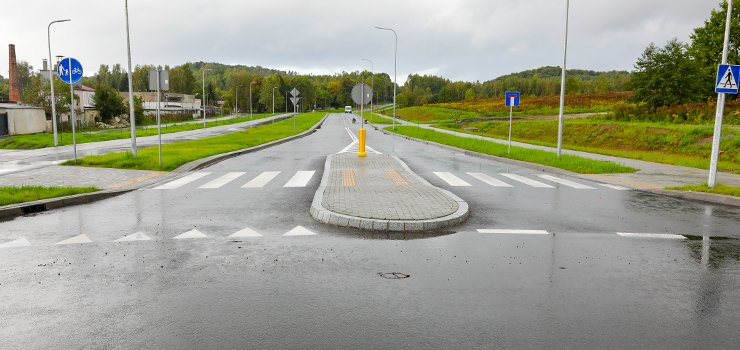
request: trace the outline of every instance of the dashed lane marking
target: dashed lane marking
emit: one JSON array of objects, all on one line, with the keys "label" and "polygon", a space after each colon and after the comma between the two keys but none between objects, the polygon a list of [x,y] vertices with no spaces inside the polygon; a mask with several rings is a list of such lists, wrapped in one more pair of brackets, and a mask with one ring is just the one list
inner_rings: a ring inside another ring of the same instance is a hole
[{"label": "dashed lane marking", "polygon": [[245,172],[230,172],[226,174],[199,187],[198,188],[204,189],[208,189],[219,188],[225,185],[239,177],[245,174]]},{"label": "dashed lane marking", "polygon": [[0,244],[0,248],[5,248],[22,247],[31,246],[30,242],[25,238],[21,238],[10,242],[8,242],[1,245]]},{"label": "dashed lane marking", "polygon": [[533,187],[540,188],[554,188],[556,187],[533,180],[530,179],[520,175],[507,173],[501,173],[500,175],[507,177],[511,179],[525,184]]},{"label": "dashed lane marking", "polygon": [[596,189],[593,187],[589,186],[568,180],[559,178],[550,175],[546,175],[542,174],[544,175],[538,175],[538,177],[567,186],[578,189]]},{"label": "dashed lane marking", "polygon": [[351,169],[342,169],[341,172],[342,182],[342,186],[356,186],[356,181],[354,173],[355,172]]},{"label": "dashed lane marking", "polygon": [[282,172],[279,171],[267,171],[262,173],[241,187],[244,188],[259,188],[263,187],[273,179]]},{"label": "dashed lane marking", "polygon": [[60,242],[56,243],[56,245],[79,244],[90,243],[93,242],[84,234],[82,234],[77,236],[64,240]]},{"label": "dashed lane marking", "polygon": [[167,174],[167,172],[154,172],[156,173],[151,173],[144,176],[139,177],[122,182],[104,187],[104,188],[108,189],[119,188],[136,183],[137,183],[162,175]]},{"label": "dashed lane marking", "polygon": [[454,186],[460,187],[461,186],[471,186],[470,184],[454,175],[448,172],[433,172],[434,174],[449,184],[449,185]]},{"label": "dashed lane marking", "polygon": [[206,238],[207,236],[199,231],[195,229],[189,231],[175,237],[172,239],[185,239],[202,238]]},{"label": "dashed lane marking", "polygon": [[299,171],[282,187],[305,187],[312,177],[316,171]]},{"label": "dashed lane marking", "polygon": [[682,235],[674,234],[667,234],[645,233],[631,233],[617,232],[618,235],[623,237],[646,238],[652,238],[675,239],[686,239],[686,237]]},{"label": "dashed lane marking", "polygon": [[197,180],[210,174],[210,172],[197,172],[199,173],[194,173],[176,180],[154,188],[155,189],[176,189],[189,183]]},{"label": "dashed lane marking", "polygon": [[482,173],[474,173],[468,172],[469,175],[485,183],[495,187],[513,187],[513,186],[509,184],[494,178]]},{"label": "dashed lane marking", "polygon": [[282,236],[303,236],[316,235],[315,233],[301,226],[296,227],[285,234]]},{"label": "dashed lane marking", "polygon": [[116,240],[113,242],[125,242],[138,241],[142,241],[151,240],[151,238],[147,236],[147,235],[140,231],[133,234],[129,235],[126,236]]},{"label": "dashed lane marking", "polygon": [[246,228],[241,230],[227,237],[261,237],[263,236],[259,233],[248,227]]},{"label": "dashed lane marking", "polygon": [[480,233],[503,234],[516,234],[537,235],[547,235],[550,233],[545,230],[530,230],[508,229],[478,229],[477,231]]},{"label": "dashed lane marking", "polygon": [[387,175],[394,183],[396,185],[410,185],[407,181],[407,180],[402,177],[396,170],[390,169],[384,169],[384,171]]}]

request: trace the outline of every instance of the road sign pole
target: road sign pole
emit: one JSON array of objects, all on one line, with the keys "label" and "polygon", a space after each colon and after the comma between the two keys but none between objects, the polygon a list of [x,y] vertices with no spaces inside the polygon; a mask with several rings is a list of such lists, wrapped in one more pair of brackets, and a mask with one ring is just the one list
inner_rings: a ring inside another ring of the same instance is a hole
[{"label": "road sign pole", "polygon": [[568,33],[568,22],[569,0],[566,0],[566,6],[565,29],[564,47],[563,56],[563,64],[561,76],[561,85],[560,106],[559,115],[558,134],[557,153],[557,157],[560,158],[562,151],[562,140],[563,128],[564,108],[565,90],[566,72],[567,45]]},{"label": "road sign pole", "polygon": [[[74,157],[74,163],[77,164],[77,151],[76,142],[75,125],[74,96],[74,83],[70,83],[71,99],[70,114],[70,121],[72,126]],[[71,59],[68,59],[69,63],[69,68],[70,82],[72,81],[72,66]]]},{"label": "road sign pole", "polygon": [[511,141],[512,129],[513,111],[513,102],[512,105],[510,107],[510,122],[509,135],[509,139],[508,154],[510,154],[511,148]]},{"label": "road sign pole", "polygon": [[159,147],[158,151],[159,155],[159,164],[161,167],[162,163],[162,155],[161,148],[162,144],[161,139],[161,128],[160,105],[160,88],[161,90],[160,81],[160,72],[161,72],[158,68],[157,73],[157,117],[158,131]]},{"label": "road sign pole", "polygon": [[[718,164],[719,151],[721,138],[722,122],[724,111],[726,93],[718,93],[717,106],[713,139],[708,184],[709,187],[714,188],[716,185],[716,176]],[[728,1],[726,24],[722,60],[722,64],[727,64],[729,40],[733,1]]]}]

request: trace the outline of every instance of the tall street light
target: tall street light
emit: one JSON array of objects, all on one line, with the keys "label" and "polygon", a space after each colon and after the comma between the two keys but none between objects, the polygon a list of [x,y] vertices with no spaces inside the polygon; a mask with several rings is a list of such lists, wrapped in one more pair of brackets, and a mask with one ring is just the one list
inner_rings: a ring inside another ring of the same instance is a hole
[{"label": "tall street light", "polygon": [[52,57],[50,45],[50,26],[54,23],[64,22],[71,21],[69,18],[64,20],[59,20],[53,21],[48,25],[47,29],[48,39],[49,61],[49,77],[51,85],[51,100],[52,114],[54,141],[54,147],[58,146],[57,123],[56,119],[55,102],[54,79],[53,80],[54,74],[52,71],[53,64],[51,59]]},{"label": "tall street light", "polygon": [[557,157],[560,158],[562,151],[563,118],[564,112],[565,87],[566,77],[566,66],[567,50],[568,28],[568,22],[569,0],[566,0],[566,7],[565,30],[564,48],[563,57],[563,64],[561,76],[561,85],[560,106],[559,117],[558,136],[557,153]]},{"label": "tall street light", "polygon": [[[250,84],[250,120],[254,119],[253,118],[252,111],[252,85],[256,83],[257,82],[252,81]],[[274,111],[274,102],[273,103],[273,113]],[[272,99],[274,100],[274,98]]]},{"label": "tall street light", "polygon": [[202,73],[202,95],[205,102],[203,105],[203,114],[204,128],[206,128],[206,109],[207,99],[207,95],[205,91],[204,76],[206,71],[213,70],[211,69],[204,69]]},{"label": "tall street light", "polygon": [[[238,113],[238,87],[242,86],[244,85],[237,85],[236,88],[235,106],[236,113]],[[251,86],[250,87],[251,89]]]},{"label": "tall street light", "polygon": [[131,131],[132,153],[133,157],[137,157],[136,135],[135,110],[135,102],[133,94],[133,86],[132,67],[131,56],[130,43],[129,24],[128,11],[127,0],[125,0],[125,13],[126,23],[127,45],[128,67],[129,106],[129,111]]},{"label": "tall street light", "polygon": [[396,39],[395,44],[394,67],[394,90],[393,101],[394,105],[393,112],[393,130],[395,130],[396,108],[396,97],[397,75],[397,34],[394,30],[389,28],[375,27],[375,28],[383,30],[388,30],[393,32],[394,34]]},{"label": "tall street light", "polygon": [[[722,126],[726,95],[725,93],[718,93],[717,105],[714,130],[710,163],[710,169],[708,182],[708,186],[714,188],[716,184],[716,176],[718,165],[719,152],[720,146]],[[727,64],[728,60],[728,49],[732,18],[732,7],[733,3],[730,0],[727,4],[727,14],[722,59],[722,64]]]},{"label": "tall street light", "polygon": [[371,91],[373,94],[373,96],[371,98],[371,107],[370,109],[371,121],[372,123],[373,115],[373,100],[372,100],[374,96],[374,66],[372,61],[368,59],[360,59],[366,61],[367,61],[371,63]]},{"label": "tall street light", "polygon": [[275,114],[275,108],[274,103],[275,105],[274,101],[275,103],[274,90],[278,87],[273,87],[272,91],[273,103],[273,109],[272,107],[273,113],[273,117]]}]

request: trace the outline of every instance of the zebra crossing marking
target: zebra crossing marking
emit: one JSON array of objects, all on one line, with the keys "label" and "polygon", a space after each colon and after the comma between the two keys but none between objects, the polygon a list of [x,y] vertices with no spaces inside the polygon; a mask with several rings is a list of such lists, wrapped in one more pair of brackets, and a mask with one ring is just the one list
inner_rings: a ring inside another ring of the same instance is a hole
[{"label": "zebra crossing marking", "polygon": [[301,226],[298,226],[283,235],[284,236],[303,236],[316,235],[315,233]]},{"label": "zebra crossing marking", "polygon": [[0,248],[7,248],[22,247],[31,246],[30,242],[25,238],[21,238],[0,245]]},{"label": "zebra crossing marking", "polygon": [[459,187],[467,186],[471,186],[470,184],[456,176],[448,172],[433,172],[434,174],[449,184],[449,185]]},{"label": "zebra crossing marking", "polygon": [[227,237],[262,237],[262,235],[248,227],[247,227]]},{"label": "zebra crossing marking", "polygon": [[206,238],[207,236],[199,231],[195,229],[189,231],[175,237],[172,239],[187,239],[202,238]]},{"label": "zebra crossing marking", "polygon": [[599,185],[603,186],[617,190],[622,190],[620,191],[628,190],[630,189],[622,186],[610,184],[607,184],[599,183]]},{"label": "zebra crossing marking", "polygon": [[530,179],[520,175],[508,173],[500,173],[500,175],[504,176],[511,179],[525,184],[533,187],[540,188],[555,188],[555,187],[547,184]]},{"label": "zebra crossing marking", "polygon": [[305,187],[312,177],[316,171],[299,171],[282,187]]},{"label": "zebra crossing marking", "polygon": [[79,235],[59,242],[54,245],[80,244],[89,243],[93,242],[84,234]]},{"label": "zebra crossing marking", "polygon": [[223,186],[241,176],[245,174],[245,172],[230,172],[197,188],[204,189],[208,189],[219,188]]},{"label": "zebra crossing marking", "polygon": [[189,183],[197,180],[210,174],[210,172],[197,172],[199,173],[194,173],[176,180],[170,182],[160,186],[153,188],[156,189],[176,189]]},{"label": "zebra crossing marking", "polygon": [[267,171],[262,173],[241,187],[244,188],[259,188],[263,187],[281,173],[281,171]]},{"label": "zebra crossing marking", "polygon": [[559,178],[554,176],[542,174],[543,175],[537,175],[538,177],[567,186],[578,189],[596,189],[593,187],[589,186],[568,180]]},{"label": "zebra crossing marking", "polygon": [[480,233],[503,234],[516,234],[537,235],[547,235],[550,233],[545,230],[531,230],[509,229],[478,229],[477,231]]},{"label": "zebra crossing marking", "polygon": [[140,231],[133,234],[125,236],[114,241],[115,242],[123,242],[140,241],[151,240],[151,238],[147,236],[147,235]]},{"label": "zebra crossing marking", "polygon": [[682,235],[674,234],[667,234],[645,233],[633,233],[617,232],[616,234],[622,237],[643,238],[653,238],[676,239],[686,239],[686,237]]},{"label": "zebra crossing marking", "polygon": [[468,172],[469,175],[483,182],[495,187],[513,187],[513,186],[509,184],[494,178],[482,173],[476,173]]}]

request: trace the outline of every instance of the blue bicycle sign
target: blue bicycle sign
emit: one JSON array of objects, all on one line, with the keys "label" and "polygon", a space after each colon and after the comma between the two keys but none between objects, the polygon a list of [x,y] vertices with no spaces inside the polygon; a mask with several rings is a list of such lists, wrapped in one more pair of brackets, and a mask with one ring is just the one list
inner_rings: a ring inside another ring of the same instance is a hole
[{"label": "blue bicycle sign", "polygon": [[83,74],[83,69],[79,61],[73,58],[65,58],[59,63],[57,71],[59,78],[63,80],[65,83],[72,84],[76,83],[82,78]]}]

